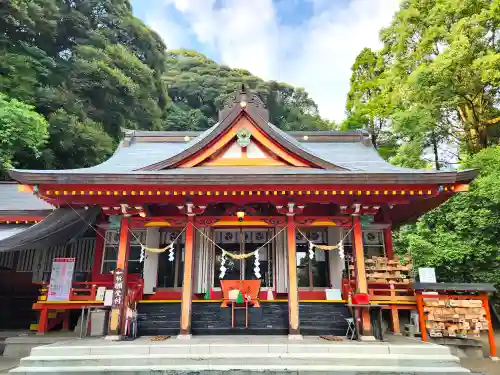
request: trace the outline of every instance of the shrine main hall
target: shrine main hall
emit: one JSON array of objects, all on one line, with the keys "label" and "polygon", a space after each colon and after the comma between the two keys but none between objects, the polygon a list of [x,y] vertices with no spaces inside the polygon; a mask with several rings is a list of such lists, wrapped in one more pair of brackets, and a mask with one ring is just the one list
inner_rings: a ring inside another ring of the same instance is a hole
[{"label": "shrine main hall", "polygon": [[[104,304],[97,292],[101,286],[113,290],[108,336],[123,336],[127,309],[137,309],[138,335],[175,335],[181,338],[206,334],[277,334],[299,339],[302,335],[345,334],[350,302],[363,297],[364,303],[384,304],[392,331],[399,332],[399,314],[416,309],[415,296],[411,287],[413,272],[411,258],[395,255],[392,245],[392,230],[435,208],[457,193],[464,192],[475,175],[474,171],[440,171],[409,169],[391,165],[378,154],[367,131],[306,131],[284,132],[269,122],[269,113],[257,95],[242,91],[234,94],[219,113],[219,122],[205,132],[124,130],[124,137],[116,151],[108,160],[94,167],[68,170],[10,170],[10,177],[18,182],[26,195],[33,194],[48,207],[48,215],[35,225],[0,242],[0,250],[40,253],[57,245],[65,249],[58,256],[70,255],[76,259],[75,278],[67,301],[50,302],[48,279],[39,280],[43,292],[32,308],[39,313],[37,332],[43,334],[55,326],[50,320],[61,319],[65,328],[71,325],[71,312],[78,313],[82,307]],[[360,309],[362,335],[372,336],[373,320],[368,309]],[[93,240],[91,249],[76,246],[82,238]]]}]

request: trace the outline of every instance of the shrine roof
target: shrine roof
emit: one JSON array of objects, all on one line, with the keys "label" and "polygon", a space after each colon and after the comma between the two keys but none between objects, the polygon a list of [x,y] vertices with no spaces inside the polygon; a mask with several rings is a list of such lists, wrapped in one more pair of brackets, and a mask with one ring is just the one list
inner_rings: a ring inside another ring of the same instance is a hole
[{"label": "shrine roof", "polygon": [[272,183],[366,183],[452,183],[462,181],[470,181],[475,175],[475,171],[439,171],[402,168],[390,164],[381,157],[373,146],[366,131],[347,131],[293,132],[287,133],[279,131],[298,147],[314,156],[343,169],[339,170],[287,166],[271,167],[258,166],[246,167],[233,167],[229,166],[182,168],[155,170],[140,170],[148,166],[176,156],[200,142],[215,129],[217,125],[204,132],[128,131],[126,136],[112,156],[101,164],[88,168],[61,170],[12,170],[10,176],[23,183],[92,183],[109,182],[110,176],[120,176],[120,183],[134,184],[143,183],[191,184],[195,183],[218,184],[216,185],[236,183],[233,176],[238,176],[238,183],[269,183],[269,176],[277,177]]},{"label": "shrine roof", "polygon": [[[204,132],[180,131],[144,131],[124,130],[124,138],[113,155],[101,164],[87,168],[63,170],[11,170],[10,174],[13,179],[25,184],[109,184],[111,180],[115,184],[166,184],[170,185],[203,184],[311,184],[439,184],[471,181],[476,171],[437,171],[403,168],[391,165],[380,156],[372,143],[370,134],[366,130],[344,131],[312,131],[286,132],[268,122],[269,115],[262,102],[255,94],[251,94],[241,91],[219,112],[219,122]],[[292,166],[285,163],[271,166],[260,165],[244,166],[210,166],[195,164],[189,167],[179,167],[187,160],[191,160],[201,153],[207,153],[220,139],[225,139],[242,116],[248,119],[257,131],[262,133],[272,144],[299,162]]]}]

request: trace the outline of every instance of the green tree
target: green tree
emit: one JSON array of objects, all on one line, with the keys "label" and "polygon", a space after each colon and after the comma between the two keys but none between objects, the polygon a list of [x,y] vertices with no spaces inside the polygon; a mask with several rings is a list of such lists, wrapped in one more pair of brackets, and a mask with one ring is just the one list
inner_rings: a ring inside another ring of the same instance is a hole
[{"label": "green tree", "polygon": [[[457,2],[453,0],[405,0],[389,27],[383,30],[381,34],[384,47],[381,53],[388,73],[386,82],[389,86],[392,94],[390,100],[396,112],[411,111],[413,120],[424,119],[420,121],[403,121],[398,130],[408,137],[415,137],[425,146],[429,146],[436,150],[443,144],[456,144],[462,154],[475,153],[498,142],[498,132],[496,128],[500,121],[499,99],[500,75],[499,0],[470,0]],[[421,115],[413,116],[418,111]],[[412,128],[404,128],[407,124]]]},{"label": "green tree", "polygon": [[[38,160],[28,153],[18,154],[19,164],[24,167],[61,168],[84,166],[101,161],[107,157],[120,136],[122,127],[137,129],[159,129],[167,114],[168,96],[162,77],[165,70],[165,46],[160,37],[132,15],[129,0],[9,0],[0,10],[0,89],[8,95],[32,105],[48,120],[50,139]],[[96,137],[95,147],[83,147],[90,144],[85,140],[91,135]],[[70,158],[71,149],[80,151]],[[60,121],[65,116],[67,123]],[[75,137],[75,131],[81,132]]]},{"label": "green tree", "polygon": [[96,164],[106,159],[120,138],[122,128],[153,130],[203,130],[216,123],[218,112],[228,95],[244,84],[259,94],[271,111],[271,121],[286,130],[330,129],[335,125],[320,118],[316,105],[305,91],[283,83],[266,82],[242,69],[233,69],[220,65],[200,54],[192,51],[167,51],[163,39],[132,15],[130,0],[8,0],[0,9],[0,90],[10,97],[29,104],[47,120],[49,139],[36,158],[32,152],[18,152],[11,158],[22,168],[76,168]]},{"label": "green tree", "polygon": [[50,163],[51,167],[55,169],[89,167],[95,165],[102,161],[113,152],[116,144],[111,136],[105,132],[100,124],[88,118],[82,120],[61,109],[50,115],[49,120],[50,125],[49,130],[50,135],[49,142],[49,146],[50,154],[47,149],[45,156]]},{"label": "green tree", "polygon": [[500,253],[497,246],[500,241],[500,189],[500,146],[487,148],[464,162],[465,167],[480,168],[480,174],[472,184],[469,192],[455,195],[444,204],[420,218],[415,224],[405,226],[397,232],[394,243],[400,253],[410,252],[413,257],[416,266],[435,266],[438,278],[442,281],[467,282],[490,282],[500,288]]},{"label": "green tree", "polygon": [[[217,121],[218,111],[223,106],[225,99],[243,84],[250,89],[258,94],[270,111],[270,122],[285,130],[333,129],[336,125],[319,117],[317,106],[305,90],[275,81],[266,82],[242,69],[232,69],[226,66],[219,65],[202,54],[188,50],[174,50],[169,52],[166,65],[168,69],[164,75],[164,81],[168,89],[168,94],[172,101],[172,107],[169,111],[169,117],[173,116],[179,119],[180,123],[189,122],[189,129],[203,129],[212,125]],[[178,129],[171,117],[165,121],[165,129]],[[206,117],[205,121],[201,118],[200,114]]]},{"label": "green tree", "polygon": [[372,142],[376,148],[382,148],[387,156],[391,154],[391,149],[394,145],[391,135],[388,131],[390,123],[390,104],[388,100],[384,85],[384,65],[378,54],[369,49],[365,48],[357,57],[352,67],[352,73],[350,81],[350,90],[347,97],[346,109],[347,111],[347,118],[342,125],[340,129],[359,129],[363,128],[369,130],[372,136]]},{"label": "green tree", "polygon": [[4,176],[7,169],[15,166],[15,154],[21,152],[27,152],[32,154],[36,157],[40,155],[40,150],[46,141],[48,125],[44,117],[34,111],[32,106],[26,104],[15,99],[11,99],[0,92],[0,174]]}]

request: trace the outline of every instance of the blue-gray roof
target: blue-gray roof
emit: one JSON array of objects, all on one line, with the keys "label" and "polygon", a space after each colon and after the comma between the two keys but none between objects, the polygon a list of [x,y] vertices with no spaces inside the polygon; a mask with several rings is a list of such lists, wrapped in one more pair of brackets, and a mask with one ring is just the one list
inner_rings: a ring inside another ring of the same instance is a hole
[{"label": "blue-gray roof", "polygon": [[0,215],[5,214],[8,212],[33,211],[53,210],[53,206],[40,199],[32,193],[18,192],[18,184],[11,182],[0,182]]},{"label": "blue-gray roof", "polygon": [[[188,140],[178,140],[174,142],[169,140],[173,133],[176,138],[185,138],[184,133],[176,132],[130,132],[127,140],[121,143],[115,152],[109,159],[98,165],[88,168],[61,170],[57,173],[122,173],[133,172],[137,170],[170,158],[192,147],[210,134],[218,126],[216,125],[202,133],[192,133]],[[360,137],[353,140],[353,132],[344,133],[340,132],[322,132],[325,137],[332,133],[341,138],[334,141],[299,141],[292,134],[288,134],[270,124],[274,130],[305,152],[350,171],[381,172],[397,172],[401,173],[424,172],[428,171],[403,168],[392,165],[383,159],[371,144],[366,144],[360,141]],[[284,173],[290,173],[285,167],[273,168],[278,173],[282,168]],[[172,170],[154,171],[158,173],[178,173]],[[307,168],[311,173],[315,173],[314,168]],[[312,137],[316,132],[308,132]],[[343,140],[342,134],[348,135]],[[188,173],[184,168],[181,173]],[[55,172],[49,170],[40,172]],[[295,167],[296,172],[301,173]],[[154,137],[160,138],[155,141]]]},{"label": "blue-gray roof", "polygon": [[[250,107],[242,108],[236,105],[221,121],[202,133],[192,132],[182,132],[125,131],[126,136],[114,154],[106,161],[93,167],[69,170],[11,170],[10,176],[21,183],[38,184],[167,184],[175,185],[190,184],[198,185],[203,184],[215,185],[232,184],[280,184],[284,185],[309,183],[320,184],[387,184],[394,183],[401,184],[426,183],[437,184],[469,181],[474,178],[476,172],[457,172],[410,169],[393,166],[382,158],[373,146],[368,131],[360,130],[343,132],[335,131],[285,132],[270,123]],[[261,130],[286,149],[312,165],[312,167],[220,167],[175,168],[184,160],[193,156],[227,131],[242,112],[251,117]]]}]

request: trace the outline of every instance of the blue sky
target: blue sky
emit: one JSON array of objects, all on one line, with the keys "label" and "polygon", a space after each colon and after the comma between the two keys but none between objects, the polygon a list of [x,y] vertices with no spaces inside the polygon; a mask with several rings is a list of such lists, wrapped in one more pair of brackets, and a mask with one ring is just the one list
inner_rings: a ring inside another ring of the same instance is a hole
[{"label": "blue sky", "polygon": [[218,62],[234,68],[244,68],[261,78],[283,81],[306,89],[318,105],[322,116],[332,120],[341,121],[344,117],[345,99],[349,88],[350,68],[357,54],[365,47],[376,49],[380,48],[378,33],[381,28],[389,24],[394,13],[398,8],[400,0],[132,0],[134,14],[161,35],[169,48],[184,48],[197,50]]}]

